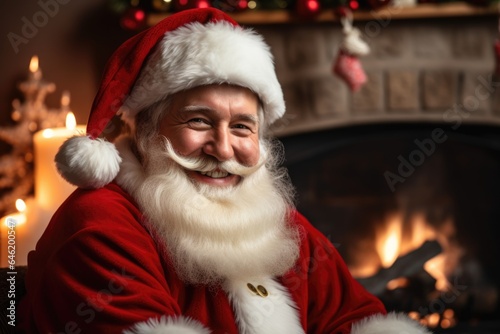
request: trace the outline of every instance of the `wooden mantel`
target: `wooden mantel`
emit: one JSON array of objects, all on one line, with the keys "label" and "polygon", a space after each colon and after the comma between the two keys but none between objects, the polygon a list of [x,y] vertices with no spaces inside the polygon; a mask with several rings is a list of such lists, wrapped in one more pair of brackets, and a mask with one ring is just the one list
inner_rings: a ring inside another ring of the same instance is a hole
[{"label": "wooden mantel", "polygon": [[[388,6],[377,10],[365,11],[355,11],[353,15],[354,21],[386,20],[417,19],[434,18],[457,17],[492,16],[500,14],[498,6],[485,6],[487,7],[474,6],[464,2],[451,2],[453,3],[429,4],[421,4],[411,7],[404,7]],[[325,22],[338,21],[339,19],[332,10],[325,10],[312,20],[305,20],[298,17],[292,12],[287,10],[249,10],[230,15],[241,24],[251,25],[274,24],[302,23],[317,22]],[[148,18],[148,24],[153,25],[157,23],[169,14],[150,14]]]}]

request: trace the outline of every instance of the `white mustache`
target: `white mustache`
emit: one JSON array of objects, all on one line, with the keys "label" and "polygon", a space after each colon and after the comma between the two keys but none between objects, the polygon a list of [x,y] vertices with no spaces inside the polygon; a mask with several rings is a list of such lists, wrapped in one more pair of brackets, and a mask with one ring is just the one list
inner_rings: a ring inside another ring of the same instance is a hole
[{"label": "white mustache", "polygon": [[194,158],[184,157],[177,154],[168,140],[165,140],[165,155],[174,161],[183,168],[188,170],[200,172],[207,172],[216,171],[216,170],[243,177],[251,174],[258,170],[266,162],[265,154],[261,154],[259,161],[255,166],[246,166],[241,164],[234,159],[222,162],[205,157],[198,157]]}]

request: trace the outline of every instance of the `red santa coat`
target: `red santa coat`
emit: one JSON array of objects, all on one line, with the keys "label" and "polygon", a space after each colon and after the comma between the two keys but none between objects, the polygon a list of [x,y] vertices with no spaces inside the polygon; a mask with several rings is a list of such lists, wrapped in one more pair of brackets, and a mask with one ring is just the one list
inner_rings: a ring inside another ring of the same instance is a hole
[{"label": "red santa coat", "polygon": [[[136,332],[147,333],[153,328],[163,329],[154,333],[182,333],[175,328],[186,329],[185,333],[206,333],[202,326],[213,333],[251,333],[253,323],[273,324],[283,329],[282,333],[291,333],[286,326],[294,321],[274,310],[272,306],[242,315],[240,308],[248,304],[246,300],[237,300],[237,293],[228,295],[228,289],[188,285],[180,280],[164,252],[143,225],[143,217],[134,200],[115,183],[97,190],[76,190],[54,216],[33,252],[29,254],[26,282],[27,295],[20,305],[19,316],[21,333],[119,333],[149,319],[163,319],[144,324]],[[293,220],[303,231],[300,249],[300,258],[295,267],[285,275],[270,282],[278,287],[270,295],[282,288],[282,293],[276,292],[293,310],[298,325],[307,333],[350,333],[352,324],[373,314],[385,314],[384,307],[378,299],[371,295],[353,279],[334,246],[301,215],[296,213]],[[256,295],[251,303],[263,303],[267,299]],[[359,333],[364,333],[361,325]]]}]

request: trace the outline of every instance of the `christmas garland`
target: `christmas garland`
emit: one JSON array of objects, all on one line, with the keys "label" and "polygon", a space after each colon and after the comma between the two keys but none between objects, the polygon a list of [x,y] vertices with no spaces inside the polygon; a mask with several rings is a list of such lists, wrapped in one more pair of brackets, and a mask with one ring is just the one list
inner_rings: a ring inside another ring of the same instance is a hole
[{"label": "christmas garland", "polygon": [[[332,10],[341,17],[345,15],[345,11],[369,10],[378,9],[385,6],[389,6],[395,1],[404,1],[404,4],[408,6],[415,5],[419,3],[438,3],[451,2],[455,0],[109,0],[109,6],[111,10],[117,13],[121,16],[121,24],[124,29],[133,30],[139,30],[145,28],[146,24],[147,15],[151,13],[172,13],[192,8],[213,7],[228,13],[234,13],[244,11],[275,10],[284,10],[289,11],[298,17],[308,19],[312,19],[323,10]],[[469,4],[481,6],[489,6],[494,0],[466,0]]]}]

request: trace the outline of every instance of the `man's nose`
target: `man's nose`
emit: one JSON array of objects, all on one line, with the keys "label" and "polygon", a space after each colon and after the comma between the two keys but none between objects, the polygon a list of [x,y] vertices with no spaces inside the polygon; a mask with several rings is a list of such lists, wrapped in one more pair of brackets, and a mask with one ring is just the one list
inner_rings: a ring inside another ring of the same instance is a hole
[{"label": "man's nose", "polygon": [[234,152],[231,141],[231,134],[229,133],[229,129],[218,129],[214,134],[211,140],[205,145],[204,149],[204,153],[212,156],[219,161],[226,161],[232,159],[234,156]]}]

